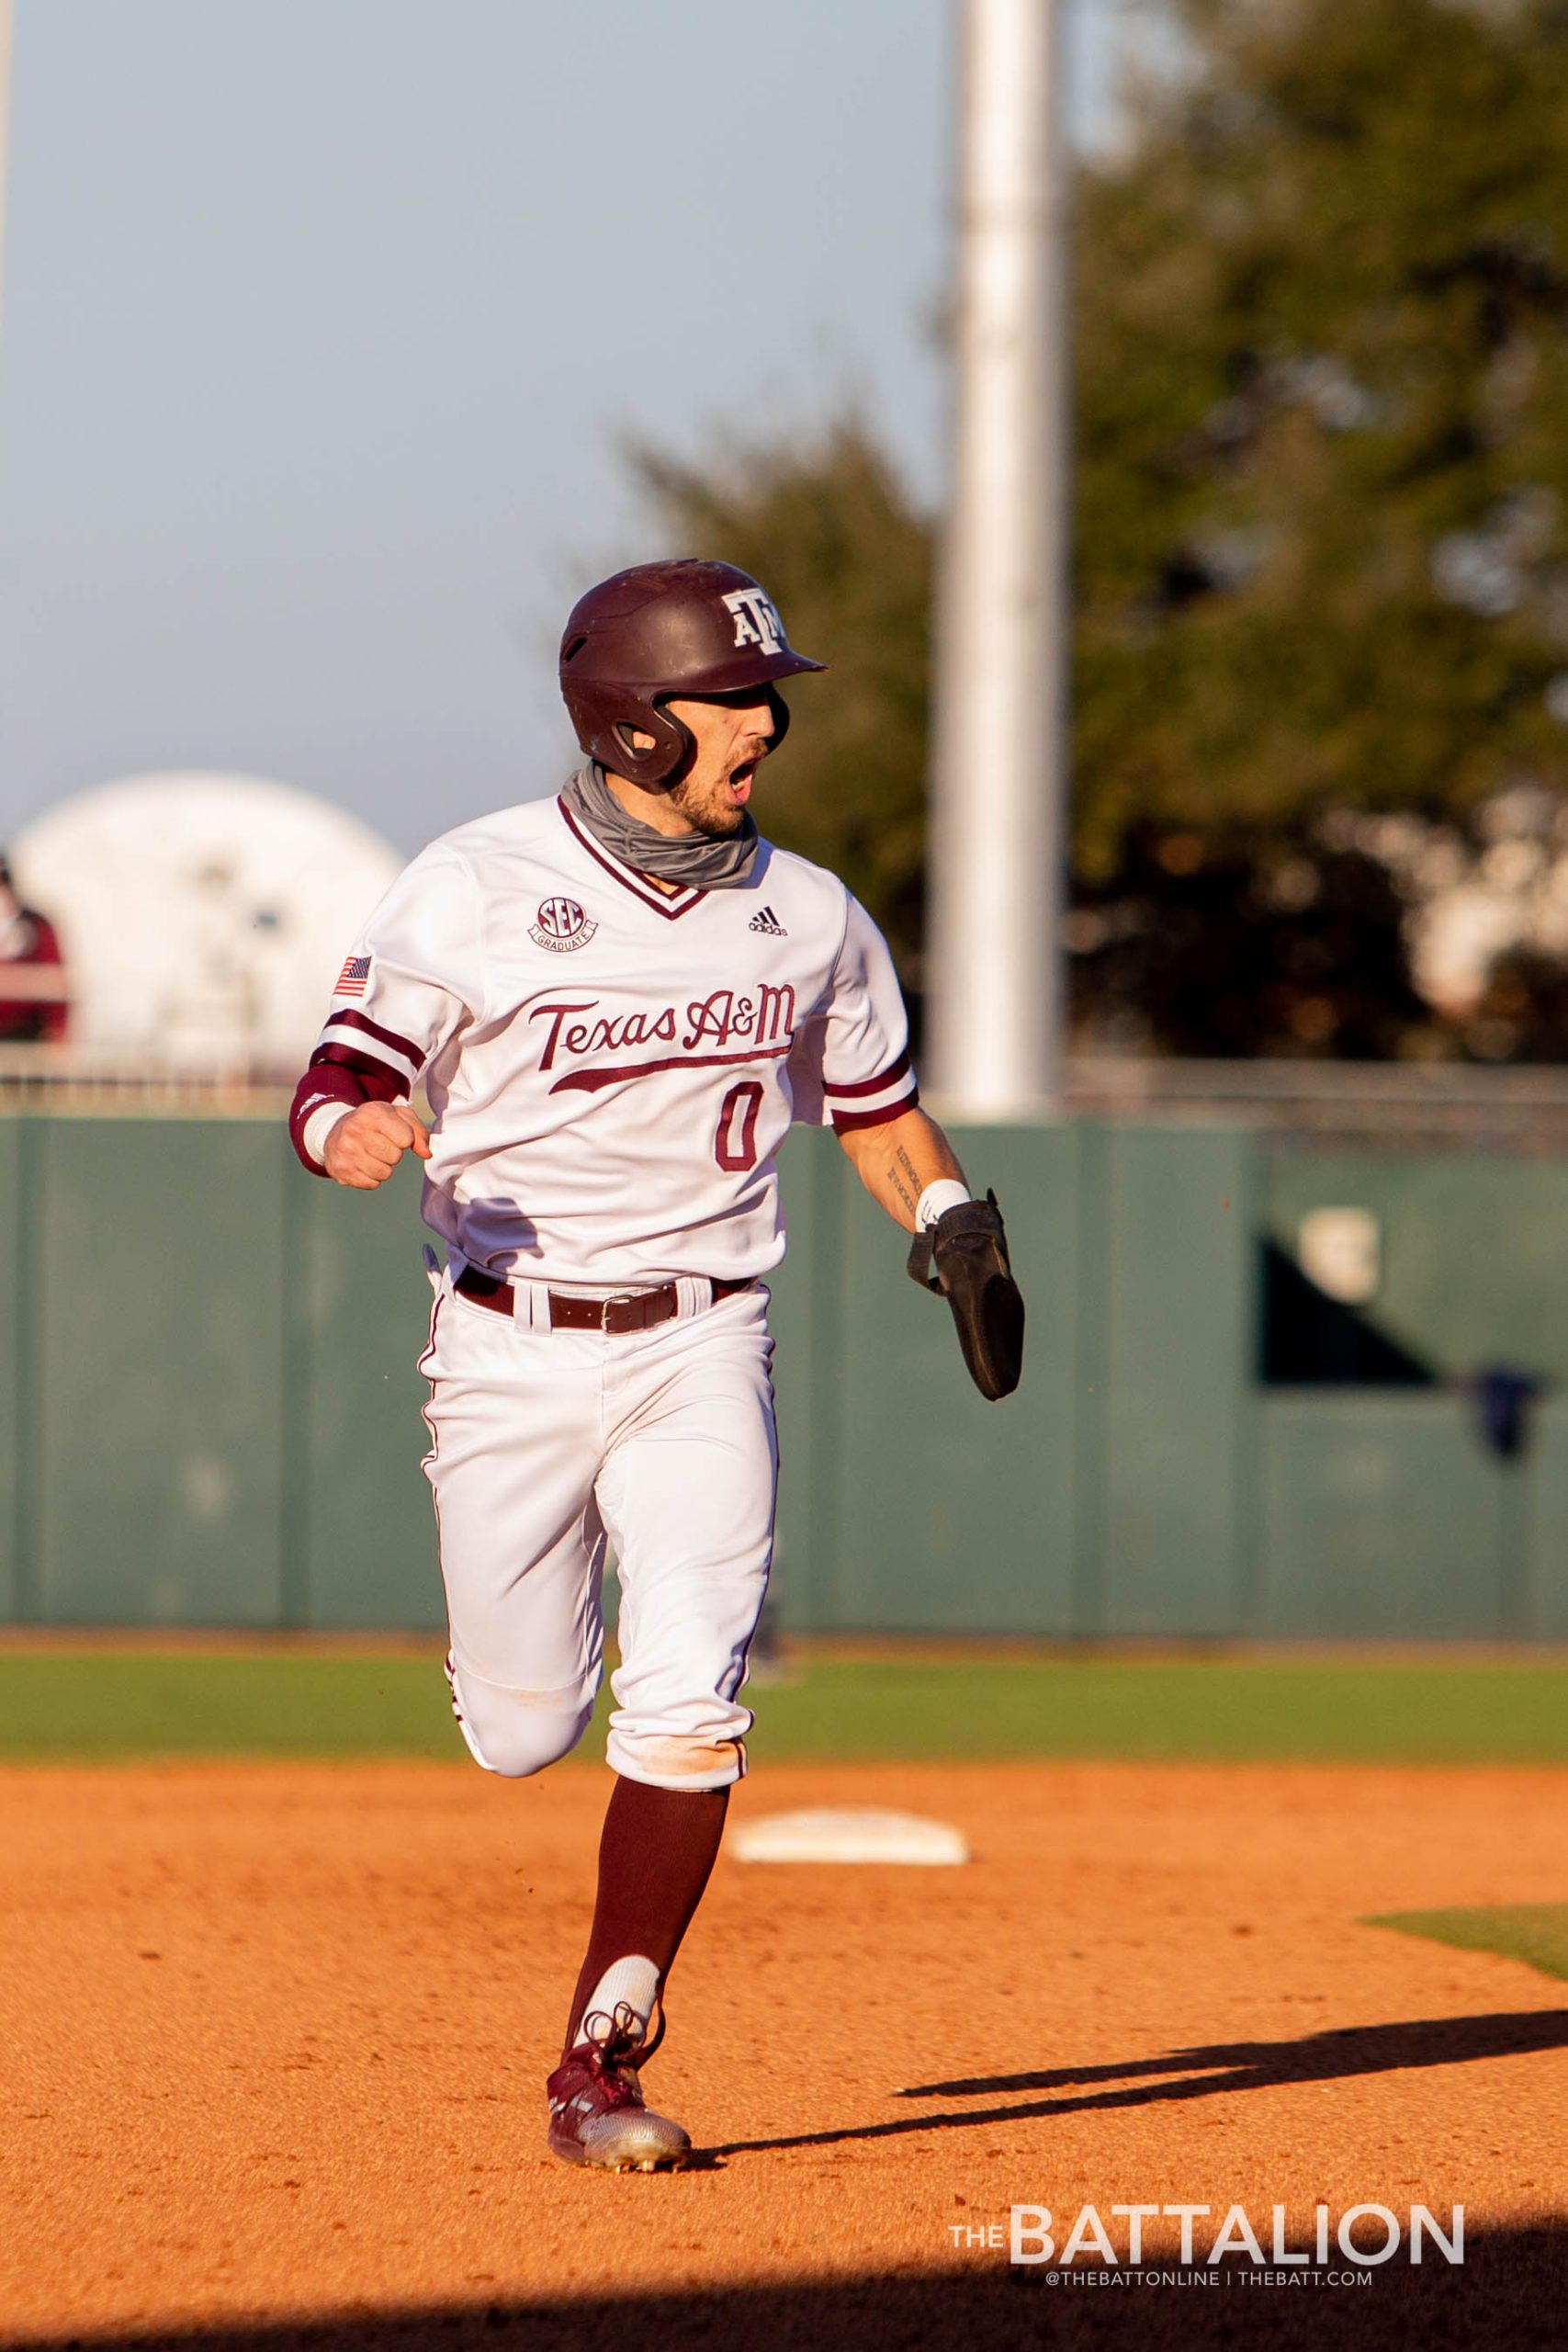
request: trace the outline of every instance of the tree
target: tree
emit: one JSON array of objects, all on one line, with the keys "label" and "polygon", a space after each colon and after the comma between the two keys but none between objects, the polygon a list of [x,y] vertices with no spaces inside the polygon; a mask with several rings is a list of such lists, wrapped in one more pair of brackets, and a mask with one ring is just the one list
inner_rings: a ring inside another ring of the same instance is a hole
[{"label": "tree", "polygon": [[[1124,150],[1082,174],[1077,212],[1073,814],[1075,1003],[1082,1034],[1181,1052],[1484,1050],[1460,1011],[1425,1003],[1410,983],[1410,878],[1344,835],[1346,815],[1406,809],[1478,861],[1487,853],[1485,815],[1524,787],[1562,795],[1568,770],[1568,0],[1177,0],[1184,69],[1144,93]],[[791,756],[780,837],[844,869],[895,939],[907,978],[918,979],[931,533],[860,423],[806,447],[742,452],[709,469],[644,457],[644,476],[674,534],[768,577],[808,650],[817,628],[840,665]],[[1505,986],[1519,1051],[1551,1050],[1562,984],[1535,950],[1510,964]]]},{"label": "tree", "polygon": [[[1337,809],[1401,808],[1467,824],[1485,802],[1522,779],[1568,784],[1568,11],[1545,0],[1466,7],[1435,0],[1183,0],[1189,67],[1177,88],[1148,92],[1128,153],[1084,181],[1078,231],[1074,846],[1079,881],[1102,911],[1160,865],[1162,840],[1200,870],[1247,874],[1228,900],[1239,936],[1270,908],[1297,946],[1326,873],[1322,820]],[[1357,961],[1293,978],[1286,956],[1255,1042],[1322,1050],[1395,1051],[1424,1015],[1405,979],[1370,1009],[1365,931],[1340,929]],[[1089,957],[1112,997],[1144,990],[1110,940]],[[1225,918],[1215,907],[1203,943],[1213,957]],[[1156,967],[1175,953],[1169,933],[1143,958]],[[1400,924],[1399,900],[1386,888],[1383,926]],[[1191,876],[1176,871],[1171,896],[1191,898]]]}]

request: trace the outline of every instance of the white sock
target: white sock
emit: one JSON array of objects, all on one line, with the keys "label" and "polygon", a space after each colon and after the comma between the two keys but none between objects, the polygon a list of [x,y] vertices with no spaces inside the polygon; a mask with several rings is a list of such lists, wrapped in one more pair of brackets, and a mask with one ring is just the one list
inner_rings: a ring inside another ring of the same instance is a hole
[{"label": "white sock", "polygon": [[617,2007],[625,2007],[636,2016],[646,2034],[658,1998],[659,1973],[654,1962],[643,1955],[630,1955],[615,1961],[601,1977],[587,2002],[574,2036],[574,2044],[586,2040],[589,2018],[602,2017],[614,2022]]},{"label": "white sock", "polygon": [[953,1179],[937,1179],[924,1189],[917,1205],[917,1230],[923,1230],[935,1226],[942,1216],[953,1207],[967,1204],[972,1197],[966,1186]]}]

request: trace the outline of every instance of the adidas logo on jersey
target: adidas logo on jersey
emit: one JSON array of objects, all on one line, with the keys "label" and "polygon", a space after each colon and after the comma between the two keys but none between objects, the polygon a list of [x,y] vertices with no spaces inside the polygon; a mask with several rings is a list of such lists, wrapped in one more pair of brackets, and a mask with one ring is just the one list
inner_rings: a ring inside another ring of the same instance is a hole
[{"label": "adidas logo on jersey", "polygon": [[779,922],[771,907],[765,906],[750,922],[747,927],[750,931],[778,937],[787,936],[786,928]]}]

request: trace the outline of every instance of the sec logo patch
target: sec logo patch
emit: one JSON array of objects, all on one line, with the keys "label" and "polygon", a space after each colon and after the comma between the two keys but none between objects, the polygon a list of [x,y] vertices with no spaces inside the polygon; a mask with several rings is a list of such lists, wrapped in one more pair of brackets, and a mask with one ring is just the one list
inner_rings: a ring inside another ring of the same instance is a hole
[{"label": "sec logo patch", "polygon": [[585,946],[595,934],[598,926],[576,901],[564,897],[552,897],[542,901],[538,907],[536,922],[530,929],[530,936],[537,945],[550,952],[567,952]]}]

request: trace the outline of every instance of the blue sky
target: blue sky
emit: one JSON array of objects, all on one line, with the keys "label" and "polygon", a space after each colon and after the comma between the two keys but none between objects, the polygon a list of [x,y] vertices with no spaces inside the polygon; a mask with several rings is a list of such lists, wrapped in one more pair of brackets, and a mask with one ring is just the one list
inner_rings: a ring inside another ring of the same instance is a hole
[{"label": "blue sky", "polygon": [[[9,187],[0,345],[0,836],[72,790],[141,770],[209,765],[279,776],[355,809],[407,849],[477,811],[557,786],[573,750],[554,691],[553,652],[565,606],[591,578],[653,551],[620,451],[628,432],[677,449],[814,424],[852,395],[870,410],[923,497],[941,495],[945,386],[931,323],[944,286],[951,143],[953,0],[15,0]],[[1110,13],[1089,5],[1072,32],[1075,120],[1092,133],[1104,124]]]}]

